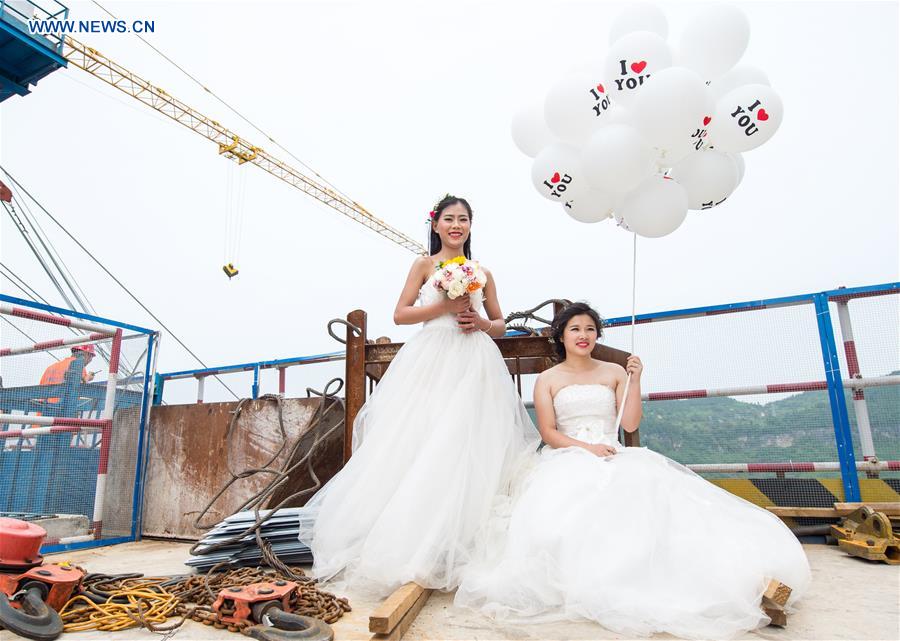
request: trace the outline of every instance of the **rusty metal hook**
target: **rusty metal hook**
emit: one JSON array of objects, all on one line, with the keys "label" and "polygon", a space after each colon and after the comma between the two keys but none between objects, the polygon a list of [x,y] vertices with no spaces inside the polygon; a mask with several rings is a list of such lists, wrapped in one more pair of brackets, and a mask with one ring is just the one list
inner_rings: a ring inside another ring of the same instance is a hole
[{"label": "rusty metal hook", "polygon": [[277,607],[272,607],[265,610],[264,616],[259,617],[267,620],[273,625],[257,625],[250,627],[243,631],[244,635],[263,641],[334,641],[334,632],[330,625],[319,619],[286,612]]},{"label": "rusty metal hook", "polygon": [[63,623],[58,613],[49,607],[43,600],[41,589],[37,586],[33,586],[26,589],[22,598],[17,602],[21,605],[20,609],[13,608],[6,594],[0,592],[0,626],[9,630],[21,636],[38,641],[51,641],[59,637],[63,630]]}]

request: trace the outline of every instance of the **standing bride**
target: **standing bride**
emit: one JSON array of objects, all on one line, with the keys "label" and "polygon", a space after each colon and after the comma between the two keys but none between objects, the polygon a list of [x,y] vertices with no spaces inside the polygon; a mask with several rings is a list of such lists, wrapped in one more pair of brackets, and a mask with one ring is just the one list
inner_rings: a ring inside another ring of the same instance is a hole
[{"label": "standing bride", "polygon": [[300,540],[310,546],[314,557],[313,574],[320,579],[334,578],[384,593],[412,580],[424,587],[447,590],[458,586],[461,568],[470,560],[480,528],[490,512],[492,497],[506,486],[528,439],[536,437],[533,426],[517,394],[504,361],[492,338],[504,335],[505,327],[492,274],[483,269],[483,289],[451,300],[434,282],[445,272],[442,264],[462,256],[470,259],[472,210],[467,201],[447,194],[430,212],[431,228],[430,256],[418,258],[411,268],[394,313],[394,322],[401,325],[423,323],[423,328],[403,345],[354,422],[353,455],[344,468],[315,495],[301,512]]},{"label": "standing bride", "polygon": [[[686,638],[724,639],[769,623],[759,603],[770,578],[793,588],[791,604],[807,589],[811,574],[803,549],[789,529],[773,514],[721,489],[668,458],[644,448],[623,448],[618,445],[615,423],[626,379],[625,368],[590,358],[602,326],[598,314],[586,304],[576,302],[553,319],[552,337],[561,363],[541,373],[533,391],[539,430],[546,445],[536,466],[513,497],[512,510],[492,528],[499,533],[481,564],[471,564],[455,598],[457,605],[474,608],[498,619],[590,619],[625,635],[647,635],[662,631]],[[633,432],[640,423],[640,359],[631,355],[626,366],[633,379],[621,422],[624,429]]]}]

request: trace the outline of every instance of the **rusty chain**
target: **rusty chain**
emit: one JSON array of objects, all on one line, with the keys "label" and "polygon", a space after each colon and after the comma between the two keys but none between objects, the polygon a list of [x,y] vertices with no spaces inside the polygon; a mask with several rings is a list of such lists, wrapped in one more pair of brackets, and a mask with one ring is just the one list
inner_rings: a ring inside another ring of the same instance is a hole
[{"label": "rusty chain", "polygon": [[[82,594],[72,599],[61,611],[68,630],[146,628],[160,634],[169,633],[181,626],[187,618],[203,624],[234,632],[241,632],[258,623],[250,620],[234,623],[224,623],[220,617],[234,614],[234,608],[222,607],[219,614],[213,611],[212,606],[220,590],[229,587],[241,587],[261,582],[292,579],[280,572],[259,568],[241,568],[236,570],[208,575],[192,575],[180,577],[144,577],[138,574],[111,575],[95,574],[86,575]],[[305,579],[290,596],[289,603],[294,614],[317,618],[331,625],[352,609],[347,599],[319,589],[313,580],[305,576],[301,568],[290,568],[291,574]],[[162,618],[179,615],[182,620],[163,626],[159,625]],[[108,610],[115,610],[118,618],[111,621]]]}]

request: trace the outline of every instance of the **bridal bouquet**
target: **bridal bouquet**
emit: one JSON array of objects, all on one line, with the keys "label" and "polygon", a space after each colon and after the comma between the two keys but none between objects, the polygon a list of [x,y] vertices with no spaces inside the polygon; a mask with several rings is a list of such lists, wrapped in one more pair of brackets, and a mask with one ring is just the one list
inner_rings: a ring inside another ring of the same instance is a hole
[{"label": "bridal bouquet", "polygon": [[440,263],[433,277],[433,283],[436,289],[446,292],[450,299],[455,299],[463,295],[471,294],[483,288],[488,279],[477,261],[467,260],[464,256],[459,256],[450,260]]}]

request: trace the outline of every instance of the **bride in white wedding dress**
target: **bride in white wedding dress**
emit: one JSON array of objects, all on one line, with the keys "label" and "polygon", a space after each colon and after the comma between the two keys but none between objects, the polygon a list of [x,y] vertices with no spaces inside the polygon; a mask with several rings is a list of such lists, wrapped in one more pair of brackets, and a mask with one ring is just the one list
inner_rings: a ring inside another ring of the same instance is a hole
[{"label": "bride in white wedding dress", "polygon": [[414,262],[393,317],[397,324],[423,323],[422,329],[405,343],[353,423],[353,455],[341,471],[318,491],[301,511],[300,540],[310,546],[314,557],[313,576],[384,593],[412,580],[426,587],[447,590],[458,586],[460,572],[476,547],[479,531],[489,515],[493,496],[504,490],[517,466],[514,461],[528,451],[526,441],[538,437],[512,382],[507,368],[492,338],[506,333],[493,277],[486,269],[484,290],[452,300],[433,285],[437,264],[462,255],[470,257],[471,208],[465,200],[447,195],[432,210],[431,255]]},{"label": "bride in white wedding dress", "polygon": [[[534,388],[534,402],[544,447],[536,465],[513,495],[507,513],[495,510],[492,544],[482,549],[480,561],[469,565],[455,599],[456,605],[476,609],[498,620],[591,619],[614,631],[634,636],[665,632],[686,638],[724,639],[769,623],[759,603],[770,578],[792,587],[791,606],[810,583],[810,569],[803,549],[789,529],[774,515],[721,489],[668,458],[642,447],[620,448],[614,426],[627,372],[619,365],[593,360],[590,356],[602,325],[596,311],[578,302],[554,318],[553,335],[562,363],[542,373]],[[627,364],[633,380],[622,418],[623,430],[634,431],[640,422],[640,360],[632,355]]]}]

